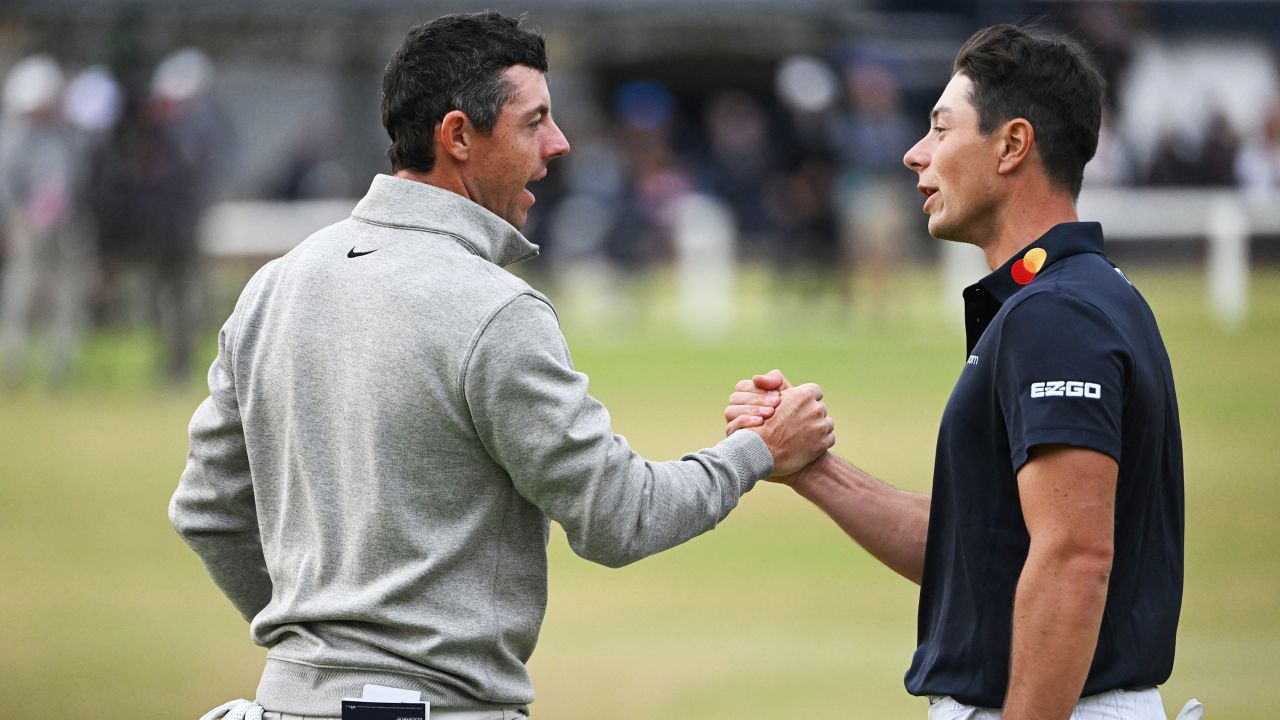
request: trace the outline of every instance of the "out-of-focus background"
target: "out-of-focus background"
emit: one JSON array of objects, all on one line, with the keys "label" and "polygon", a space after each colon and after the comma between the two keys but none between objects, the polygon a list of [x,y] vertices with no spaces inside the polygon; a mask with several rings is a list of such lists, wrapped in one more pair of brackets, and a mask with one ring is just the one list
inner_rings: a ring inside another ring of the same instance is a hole
[{"label": "out-of-focus background", "polygon": [[[723,403],[736,379],[774,367],[825,386],[844,455],[901,487],[929,488],[937,419],[965,356],[958,290],[986,272],[979,252],[930,240],[902,154],[920,136],[962,41],[983,24],[1040,18],[1046,28],[1070,30],[1091,48],[1110,84],[1105,129],[1080,202],[1082,218],[1103,220],[1110,253],[1148,298],[1160,319],[1179,384],[1187,462],[1187,584],[1177,666],[1164,694],[1170,711],[1197,695],[1215,718],[1271,718],[1271,677],[1280,665],[1280,485],[1276,483],[1280,353],[1280,9],[1270,2],[1062,2],[910,0],[555,0],[533,4],[388,0],[9,0],[0,11],[0,692],[3,718],[195,717],[227,699],[253,696],[263,652],[166,522],[165,507],[185,460],[185,422],[200,399],[217,329],[249,274],[323,225],[346,216],[375,173],[387,171],[378,109],[381,69],[410,26],[445,13],[486,7],[521,13],[548,38],[554,110],[574,149],[539,185],[526,233],[544,253],[514,268],[557,302],[576,363],[637,449],[658,460],[716,442]],[[552,541],[551,604],[533,668],[537,718],[670,718],[923,717],[927,706],[900,685],[914,646],[916,588],[878,565],[790,491],[763,483],[716,532],[620,571],[577,560],[558,534]]]}]

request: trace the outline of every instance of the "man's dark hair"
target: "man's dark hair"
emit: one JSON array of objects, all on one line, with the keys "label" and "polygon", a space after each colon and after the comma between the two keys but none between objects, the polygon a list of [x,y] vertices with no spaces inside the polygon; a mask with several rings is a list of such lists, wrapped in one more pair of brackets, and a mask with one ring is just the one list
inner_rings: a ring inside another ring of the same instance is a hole
[{"label": "man's dark hair", "polygon": [[492,133],[503,106],[514,98],[515,88],[502,73],[512,65],[524,65],[546,73],[547,65],[544,39],[536,32],[520,28],[520,18],[508,18],[494,11],[471,14],[450,15],[413,27],[385,69],[381,106],[382,120],[391,140],[387,153],[394,172],[404,169],[429,173],[434,163],[433,131],[449,111],[461,110],[480,133]]},{"label": "man's dark hair", "polygon": [[1003,24],[980,29],[962,47],[954,61],[954,73],[962,73],[972,81],[971,101],[978,112],[980,132],[988,135],[1000,124],[1016,118],[1025,118],[1034,129],[1036,146],[1051,182],[1070,189],[1073,199],[1080,193],[1084,166],[1096,152],[1101,116],[1104,80],[1081,46],[1067,35],[1042,36],[1012,25]]}]

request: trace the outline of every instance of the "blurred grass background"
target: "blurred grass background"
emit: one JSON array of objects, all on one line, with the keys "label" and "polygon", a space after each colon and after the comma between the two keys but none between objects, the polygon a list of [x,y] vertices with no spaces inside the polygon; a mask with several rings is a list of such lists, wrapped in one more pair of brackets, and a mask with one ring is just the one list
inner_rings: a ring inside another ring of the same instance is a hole
[{"label": "blurred grass background", "polygon": [[[193,718],[230,698],[253,696],[264,652],[249,643],[246,626],[168,525],[165,507],[185,460],[185,423],[204,394],[197,383],[177,391],[152,384],[155,342],[143,334],[126,333],[93,337],[70,388],[54,395],[38,389],[0,396],[0,650],[0,718]],[[551,542],[551,605],[531,668],[538,694],[533,716],[544,720],[672,718],[924,717],[927,704],[906,694],[900,682],[914,648],[916,588],[874,562],[813,508],[784,488],[762,484],[718,530],[674,550],[620,570],[601,569],[573,556],[559,533]],[[739,323],[726,339],[692,343],[675,329],[664,277],[633,286],[630,304],[602,314],[559,303],[576,365],[591,376],[591,391],[611,409],[615,428],[648,457],[665,460],[718,440],[725,397],[738,378],[779,366],[795,381],[820,381],[838,426],[838,452],[895,485],[928,489],[938,417],[965,358],[960,320],[937,311],[938,289],[932,275],[910,275],[897,282],[893,312],[883,319],[843,313],[831,302],[779,302],[768,284],[749,273],[740,280]],[[1202,272],[1125,268],[1156,309],[1173,362],[1181,401],[1187,476],[1187,583],[1175,673],[1163,692],[1171,713],[1192,695],[1206,703],[1211,718],[1270,718],[1271,677],[1280,665],[1280,485],[1275,481],[1280,442],[1280,271],[1254,272],[1250,320],[1235,334],[1216,329],[1205,312]]]}]

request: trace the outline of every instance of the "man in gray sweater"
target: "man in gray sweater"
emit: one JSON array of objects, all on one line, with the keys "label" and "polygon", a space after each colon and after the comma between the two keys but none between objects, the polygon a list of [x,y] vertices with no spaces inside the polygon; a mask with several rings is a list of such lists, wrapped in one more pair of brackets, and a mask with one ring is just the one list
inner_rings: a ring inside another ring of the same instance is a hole
[{"label": "man in gray sweater", "polygon": [[220,334],[218,355],[209,372],[210,393],[190,422],[190,457],[169,511],[173,523],[250,625],[254,641],[270,650],[255,703],[224,708],[232,715],[337,717],[343,697],[359,697],[365,683],[420,692],[437,720],[523,717],[534,696],[525,664],[533,650],[546,608],[548,520],[561,523],[576,554],[615,568],[676,545],[714,527],[761,478],[795,472],[835,443],[818,387],[803,386],[784,393],[772,423],[735,433],[714,446],[671,462],[647,462],[611,431],[608,413],[587,391],[587,376],[575,371],[549,300],[502,268],[538,252],[519,232],[534,196],[525,188],[570,147],[551,117],[543,39],[497,13],[445,17],[413,29],[386,69],[382,108],[394,176],[378,176],[349,219],[323,229],[254,275]]}]

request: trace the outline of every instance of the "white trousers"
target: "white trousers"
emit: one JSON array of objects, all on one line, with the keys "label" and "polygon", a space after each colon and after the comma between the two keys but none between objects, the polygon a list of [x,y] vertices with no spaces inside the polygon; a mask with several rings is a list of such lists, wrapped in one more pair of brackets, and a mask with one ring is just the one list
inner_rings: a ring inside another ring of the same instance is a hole
[{"label": "white trousers", "polygon": [[[1156,687],[1138,691],[1115,690],[1081,698],[1071,716],[1071,720],[1167,720],[1160,695]],[[966,705],[950,697],[932,697],[928,715],[929,720],[998,720],[1001,716],[1001,709],[983,708]],[[1202,709],[1199,703],[1193,700],[1178,714],[1178,720],[1200,720]]]}]

